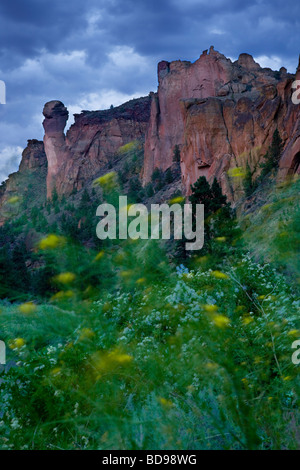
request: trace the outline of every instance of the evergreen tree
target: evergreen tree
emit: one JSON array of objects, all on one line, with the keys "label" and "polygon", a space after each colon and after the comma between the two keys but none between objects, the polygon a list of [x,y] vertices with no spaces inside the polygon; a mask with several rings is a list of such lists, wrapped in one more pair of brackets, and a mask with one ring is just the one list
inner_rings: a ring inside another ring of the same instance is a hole
[{"label": "evergreen tree", "polygon": [[165,180],[166,184],[171,184],[173,181],[173,177],[172,172],[170,168],[168,168],[165,173]]},{"label": "evergreen tree", "polygon": [[279,133],[278,129],[276,129],[273,134],[272,141],[270,146],[264,158],[265,161],[259,166],[263,169],[262,170],[260,177],[261,180],[268,175],[273,171],[278,169],[279,162],[281,155],[283,147],[283,143]]},{"label": "evergreen tree", "polygon": [[204,232],[205,240],[204,251],[211,251],[215,248],[212,243],[213,239],[225,237],[228,243],[236,236],[236,224],[235,215],[229,204],[225,195],[222,194],[222,190],[218,182],[215,177],[211,187],[205,177],[201,176],[191,188],[192,189],[192,193],[189,199],[192,205],[193,211],[193,225],[195,230],[196,222],[195,217],[197,204],[204,204]]}]

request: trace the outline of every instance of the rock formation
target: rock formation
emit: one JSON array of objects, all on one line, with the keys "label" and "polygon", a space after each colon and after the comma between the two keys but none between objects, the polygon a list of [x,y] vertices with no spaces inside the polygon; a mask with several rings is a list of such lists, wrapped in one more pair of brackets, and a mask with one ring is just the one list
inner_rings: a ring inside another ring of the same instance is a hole
[{"label": "rock formation", "polygon": [[68,116],[68,112],[62,102],[52,101],[45,105],[43,113],[45,117],[43,124],[45,131],[44,143],[48,161],[47,192],[49,198],[55,186],[59,194],[69,194],[74,188],[80,190],[87,181],[97,174],[101,168],[105,166],[120,147],[131,141],[144,138],[149,118],[151,97],[146,97],[130,101],[118,107],[103,111],[96,111],[92,112],[84,111],[80,114],[75,116],[75,122],[65,136],[64,130]]},{"label": "rock formation", "polygon": [[43,142],[36,140],[28,140],[28,144],[22,154],[22,159],[18,171],[10,175],[6,181],[0,188],[0,225],[3,225],[6,219],[10,217],[11,212],[14,208],[14,204],[18,205],[25,202],[25,208],[26,206],[26,199],[35,200],[36,203],[40,197],[45,199],[46,195],[47,158],[45,152]]},{"label": "rock formation", "polygon": [[271,142],[274,131],[278,129],[284,144],[284,150],[280,161],[278,174],[279,180],[300,171],[300,105],[292,103],[293,82],[300,79],[300,62],[295,76],[282,67],[277,73],[268,68],[261,68],[249,54],[241,54],[235,63],[211,47],[209,51],[204,51],[196,62],[176,61],[170,63],[162,60],[158,65],[158,92],[143,98],[132,100],[118,107],[102,111],[83,111],[75,116],[75,122],[65,135],[64,131],[68,117],[68,111],[61,101],[49,101],[44,108],[44,144],[34,140],[30,141],[24,152],[19,172],[12,175],[0,191],[0,207],[19,189],[25,173],[32,172],[38,175],[42,193],[47,177],[47,197],[51,197],[54,188],[61,194],[70,194],[74,189],[80,190],[110,164],[121,146],[138,139],[145,142],[143,177],[144,184],[150,181],[155,167],[164,170],[172,166],[174,150],[179,148],[182,181],[185,192],[189,194],[191,185],[203,174],[211,181],[216,177],[221,183],[224,192],[232,202],[236,202],[243,194],[241,178],[232,178],[230,170],[236,167],[246,168],[247,162],[255,176],[260,172],[260,164]]},{"label": "rock formation", "polygon": [[235,63],[210,47],[209,54],[206,50],[195,63],[177,61],[169,63],[164,61],[158,64],[158,93],[152,97],[151,114],[145,145],[144,183],[150,182],[152,172],[156,167],[165,169],[171,166],[175,145],[179,146],[181,153],[181,163],[182,179],[187,195],[190,191],[190,187],[202,174],[211,180],[215,177],[221,182],[223,190],[232,201],[237,200],[241,193],[241,181],[228,177],[228,170],[235,167],[246,167],[247,161],[252,171],[259,170],[259,163],[263,158],[271,142],[274,131],[277,127],[285,145],[280,164],[280,177],[284,177],[290,172],[298,171],[300,144],[300,107],[293,104],[291,99],[293,82],[296,77],[282,68],[278,73],[266,68],[261,68],[249,54],[241,54]]}]

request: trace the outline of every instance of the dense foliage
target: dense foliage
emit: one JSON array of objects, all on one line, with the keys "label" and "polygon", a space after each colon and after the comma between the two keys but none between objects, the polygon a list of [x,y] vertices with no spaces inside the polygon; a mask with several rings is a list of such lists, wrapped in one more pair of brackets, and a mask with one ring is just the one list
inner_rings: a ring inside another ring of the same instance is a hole
[{"label": "dense foliage", "polygon": [[[95,236],[95,209],[101,200],[116,203],[120,191],[126,191],[131,199],[135,193],[143,200],[144,196],[134,184],[138,169],[136,158],[128,163],[130,177],[121,181],[113,171],[97,179],[92,189],[74,195],[67,201],[54,193],[51,201],[46,202],[40,212],[32,207],[30,218],[12,220],[1,229],[1,271],[0,338],[6,342],[8,364],[0,370],[0,447],[6,449],[294,449],[299,446],[298,426],[299,382],[297,365],[292,362],[292,343],[299,338],[299,307],[297,269],[294,253],[299,245],[299,210],[289,210],[291,198],[296,198],[298,182],[274,193],[268,207],[258,210],[252,220],[265,231],[273,229],[272,244],[267,242],[268,250],[263,249],[263,237],[255,248],[252,241],[258,236],[248,216],[242,222],[243,240],[234,214],[216,181],[210,186],[203,177],[192,187],[191,204],[204,203],[206,243],[203,249],[181,263],[177,255],[179,246],[174,242],[166,248],[159,240],[98,240]],[[295,251],[280,244],[284,231]],[[157,181],[162,176],[155,172],[152,191],[158,191]],[[281,224],[278,231],[273,224],[275,215]]]}]

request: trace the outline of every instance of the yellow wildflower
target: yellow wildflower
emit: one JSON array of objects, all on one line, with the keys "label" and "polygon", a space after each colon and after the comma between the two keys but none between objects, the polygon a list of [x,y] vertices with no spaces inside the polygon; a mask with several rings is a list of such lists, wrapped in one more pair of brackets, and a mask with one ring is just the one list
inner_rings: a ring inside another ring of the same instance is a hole
[{"label": "yellow wildflower", "polygon": [[94,337],[95,336],[95,332],[89,328],[83,328],[80,332],[79,340],[82,341],[80,340],[90,339]]},{"label": "yellow wildflower", "polygon": [[94,261],[99,261],[104,256],[105,252],[103,250],[99,252],[94,259]]},{"label": "yellow wildflower", "polygon": [[213,321],[216,326],[220,328],[225,328],[229,326],[230,324],[230,319],[227,317],[223,315],[216,315],[213,317]]},{"label": "yellow wildflower", "polygon": [[217,364],[212,362],[209,362],[205,364],[205,367],[210,370],[214,370],[218,368],[218,365]]},{"label": "yellow wildflower", "polygon": [[25,344],[25,340],[22,338],[17,338],[13,340],[12,340],[9,345],[10,348],[13,349],[18,349],[22,348]]},{"label": "yellow wildflower", "polygon": [[39,242],[39,248],[42,250],[54,249],[64,244],[65,240],[63,237],[55,235],[56,234],[50,234]]},{"label": "yellow wildflower", "polygon": [[287,333],[289,336],[298,336],[299,334],[299,330],[295,329],[291,330]]},{"label": "yellow wildflower", "polygon": [[176,197],[170,200],[169,203],[170,204],[178,204],[184,201],[185,199],[185,198],[181,196],[177,196],[179,197]]},{"label": "yellow wildflower", "polygon": [[102,188],[106,190],[110,190],[114,188],[116,186],[117,182],[117,176],[116,172],[110,172],[94,180],[93,184],[101,186]]},{"label": "yellow wildflower", "polygon": [[142,284],[146,282],[146,278],[140,278],[135,282],[138,284]]},{"label": "yellow wildflower", "polygon": [[20,201],[20,197],[16,196],[12,196],[14,197],[9,198],[7,202],[10,204],[16,204]]},{"label": "yellow wildflower", "polygon": [[212,271],[211,275],[218,279],[229,279],[229,276],[226,274],[220,271],[219,271],[215,270],[217,271]]},{"label": "yellow wildflower", "polygon": [[126,270],[128,271],[122,271],[120,272],[120,276],[124,278],[128,278],[132,276],[132,271],[130,270]]},{"label": "yellow wildflower", "polygon": [[166,399],[162,397],[159,397],[158,400],[162,406],[166,408],[170,408],[173,407],[173,403],[169,400]]},{"label": "yellow wildflower", "polygon": [[204,310],[209,313],[213,313],[217,311],[218,310],[218,306],[214,304],[207,304],[203,306]]},{"label": "yellow wildflower", "polygon": [[59,275],[55,276],[54,280],[59,283],[66,284],[68,284],[74,281],[76,277],[75,274],[74,274],[70,272],[66,272],[64,273],[60,273]]},{"label": "yellow wildflower", "polygon": [[216,237],[215,240],[221,243],[226,241],[226,237],[222,236],[224,237]]},{"label": "yellow wildflower", "polygon": [[136,141],[132,141],[120,147],[118,151],[121,155],[122,154],[132,151],[137,148],[139,144],[138,141],[134,140]]},{"label": "yellow wildflower", "polygon": [[36,305],[32,302],[27,302],[19,306],[19,311],[24,314],[30,314],[35,312],[37,308]]},{"label": "yellow wildflower", "polygon": [[234,167],[236,168],[229,169],[227,173],[230,177],[242,177],[242,178],[246,176],[246,174],[245,170],[241,167]]},{"label": "yellow wildflower", "polygon": [[68,291],[60,291],[53,295],[51,298],[52,302],[54,300],[64,300],[62,299],[70,298],[74,296],[74,292],[70,290],[66,290]]},{"label": "yellow wildflower", "polygon": [[251,323],[252,321],[253,323],[253,318],[250,316],[245,316],[242,321],[244,325],[247,325]]}]

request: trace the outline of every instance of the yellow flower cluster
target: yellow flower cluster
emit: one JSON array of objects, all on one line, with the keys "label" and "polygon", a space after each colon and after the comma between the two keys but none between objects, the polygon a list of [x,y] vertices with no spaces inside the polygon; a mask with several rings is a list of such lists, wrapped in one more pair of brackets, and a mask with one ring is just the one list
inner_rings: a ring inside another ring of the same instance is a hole
[{"label": "yellow flower cluster", "polygon": [[229,279],[229,276],[226,274],[220,271],[219,271],[215,270],[217,271],[212,271],[211,275],[216,278],[219,279]]},{"label": "yellow flower cluster", "polygon": [[58,248],[58,247],[63,245],[65,242],[65,241],[64,237],[58,236],[54,234],[49,234],[49,235],[41,240],[38,245],[41,250],[49,250]]},{"label": "yellow flower cluster", "polygon": [[101,186],[105,191],[110,190],[114,188],[117,184],[117,176],[116,172],[110,172],[94,180],[93,184]]},{"label": "yellow flower cluster", "polygon": [[32,302],[27,302],[25,303],[20,305],[19,307],[19,311],[24,314],[31,314],[35,312],[37,308],[36,305]]},{"label": "yellow flower cluster", "polygon": [[25,340],[22,338],[15,338],[14,340],[10,341],[9,345],[10,349],[18,349],[22,348],[25,344]]},{"label": "yellow flower cluster", "polygon": [[245,170],[241,167],[236,167],[228,170],[227,175],[228,173],[228,176],[236,178],[244,178],[246,175]]},{"label": "yellow flower cluster", "polygon": [[116,367],[121,366],[127,366],[133,361],[133,357],[125,353],[118,349],[116,349],[109,352],[104,353],[100,352],[95,354],[92,359],[93,359],[93,364],[96,374],[96,379],[100,379],[102,374],[113,371]]},{"label": "yellow flower cluster", "polygon": [[64,272],[66,273],[61,273],[58,275],[54,277],[54,281],[58,283],[67,284],[69,284],[73,282],[74,281],[76,277],[74,273],[68,272]]}]

